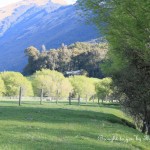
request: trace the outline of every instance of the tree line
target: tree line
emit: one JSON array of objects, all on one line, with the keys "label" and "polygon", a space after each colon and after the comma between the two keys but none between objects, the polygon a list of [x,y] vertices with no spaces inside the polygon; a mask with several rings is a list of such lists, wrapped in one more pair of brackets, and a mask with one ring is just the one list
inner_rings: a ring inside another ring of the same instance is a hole
[{"label": "tree line", "polygon": [[77,98],[79,95],[84,98],[87,97],[90,99],[92,98],[96,98],[105,100],[105,97],[111,95],[111,88],[112,80],[109,78],[100,79],[96,78],[91,78],[84,76],[78,75],[80,76],[63,77],[65,76],[61,73],[57,71],[47,69],[43,69],[40,71],[36,71],[33,75],[26,77],[21,74],[22,73],[14,72],[1,72],[0,75],[0,96],[10,96],[8,97],[18,96],[20,87],[22,88],[22,96],[33,96],[40,97],[41,95],[41,88],[43,91],[43,96],[46,97],[54,97],[58,96],[62,98],[67,98],[71,92],[72,97]]},{"label": "tree line", "polygon": [[105,57],[105,56],[107,52],[107,44],[105,43],[84,43],[78,42],[67,46],[63,44],[60,48],[47,50],[43,45],[41,51],[34,47],[33,46],[29,47],[25,50],[25,54],[28,58],[28,63],[24,69],[23,74],[26,75],[30,75],[34,73],[38,70],[45,69],[55,70],[63,73],[64,75],[66,71],[84,70],[88,76],[93,77],[103,77],[103,75],[100,68],[100,65]]}]

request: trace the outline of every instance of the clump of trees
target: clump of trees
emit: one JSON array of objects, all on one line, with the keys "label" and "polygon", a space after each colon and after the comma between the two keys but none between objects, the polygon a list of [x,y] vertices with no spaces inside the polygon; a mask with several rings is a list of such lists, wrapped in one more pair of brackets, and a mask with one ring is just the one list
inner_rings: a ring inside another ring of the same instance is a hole
[{"label": "clump of trees", "polygon": [[105,101],[111,100],[110,99],[110,97],[113,101],[114,96],[113,98],[113,94],[112,79],[110,78],[105,78],[101,79],[95,78],[89,78],[85,76],[72,76],[74,77],[70,77],[69,80],[71,83],[73,87],[72,93],[74,97],[78,97],[79,94],[82,97],[86,97],[90,99],[96,99],[96,98],[98,99],[98,103],[99,103],[101,99],[102,103]]},{"label": "clump of trees", "polygon": [[103,77],[102,73],[101,72],[100,65],[105,57],[107,50],[107,44],[105,43],[83,43],[77,42],[77,43],[67,46],[66,47],[63,43],[60,48],[56,49],[51,49],[47,51],[45,49],[41,51],[32,46],[27,48],[25,51],[25,54],[28,58],[28,63],[23,72],[26,75],[30,75],[41,69],[46,69],[55,70],[65,74],[66,71],[78,70],[83,69],[87,72],[90,77]]},{"label": "clump of trees", "polygon": [[81,97],[85,97],[87,96],[89,98],[95,95],[96,95],[95,86],[96,82],[100,81],[98,80],[100,79],[90,78],[89,78],[85,76],[72,76],[74,77],[70,77],[69,80],[71,83],[73,87],[73,89],[72,93],[74,97],[77,97],[79,94]]},{"label": "clump of trees", "polygon": [[37,71],[32,75],[27,77],[27,78],[22,75],[21,73],[15,72],[1,72],[0,75],[0,96],[18,96],[19,94],[20,86],[22,89],[22,95],[25,96],[41,96],[41,91],[43,91],[43,96],[46,97],[56,97],[67,98],[70,94],[71,92],[72,96],[77,98],[79,96],[85,98],[89,98],[87,99],[94,98],[103,99],[107,96],[111,94],[111,86],[112,80],[109,78],[100,79],[96,78],[91,78],[81,75],[66,77],[61,73],[53,70],[45,69],[40,70],[42,71]]},{"label": "clump of trees", "polygon": [[136,123],[141,129],[142,132],[150,134],[150,41],[150,36],[149,11],[149,7],[150,3],[149,0],[142,0],[138,1],[128,0],[123,1],[107,0],[104,1],[102,0],[95,1],[91,0],[78,0],[81,7],[84,11],[86,16],[92,16],[90,15],[86,15],[93,12],[92,18],[90,18],[97,26],[100,30],[105,35],[109,45],[109,49],[108,53],[107,58],[103,66],[103,70],[105,74],[112,77],[117,94],[120,98],[120,102],[128,113],[132,116]]},{"label": "clump of trees", "polygon": [[0,80],[1,84],[0,85],[2,86],[1,93],[4,93],[1,95],[10,96],[18,96],[20,86],[21,88],[22,86],[23,92],[23,96],[33,96],[33,92],[31,82],[25,77],[20,73],[16,72],[4,72],[0,73],[0,78],[1,78]]},{"label": "clump of trees", "polygon": [[31,76],[30,79],[30,80],[32,83],[35,96],[40,96],[40,92],[42,92],[39,90],[43,89],[44,93],[43,92],[44,96],[54,96],[59,95],[61,97],[67,97],[72,90],[72,87],[68,79],[69,78],[65,78],[62,73],[60,73],[56,71],[52,71],[47,69],[42,69],[44,70],[38,71]]},{"label": "clump of trees", "polygon": [[110,97],[111,97],[113,93],[112,86],[112,79],[110,78],[105,78],[100,80],[99,79],[99,83],[98,81],[95,85],[96,94],[99,102],[100,98],[101,99],[103,104],[103,101],[107,101],[108,100],[108,96],[110,101]]}]

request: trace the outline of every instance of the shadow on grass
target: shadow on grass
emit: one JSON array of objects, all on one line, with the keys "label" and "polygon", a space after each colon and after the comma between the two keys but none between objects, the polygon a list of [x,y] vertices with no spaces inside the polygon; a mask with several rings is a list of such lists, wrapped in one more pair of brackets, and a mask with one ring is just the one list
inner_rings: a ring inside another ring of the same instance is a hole
[{"label": "shadow on grass", "polygon": [[0,106],[0,120],[5,120],[24,121],[33,122],[52,123],[77,123],[84,124],[88,122],[90,121],[88,120],[95,120],[101,122],[106,122],[115,123],[134,128],[136,127],[131,123],[127,121],[112,114],[110,114],[99,112],[90,111],[82,110],[76,110],[69,108],[51,108],[33,107],[26,107],[8,106]]},{"label": "shadow on grass", "polygon": [[104,104],[100,103],[101,104],[95,103],[91,103],[87,104],[82,104],[79,106],[85,106],[92,107],[90,106],[95,107],[101,107],[112,108],[120,110],[121,107],[120,104],[116,103],[102,103]]},{"label": "shadow on grass", "polygon": [[101,106],[109,108],[121,109],[121,107],[119,103],[104,103],[102,104],[101,105]]},{"label": "shadow on grass", "polygon": [[[67,149],[75,150],[79,149],[86,150],[109,150],[107,149],[116,150],[128,150],[131,149],[123,145],[119,145],[101,141],[96,140],[98,135],[96,128],[93,133],[90,128],[95,127],[94,124],[98,124],[107,122],[117,124],[124,126],[119,129],[125,132],[124,128],[126,125],[122,118],[120,118],[114,115],[100,112],[96,112],[87,110],[76,110],[66,104],[62,105],[64,107],[58,108],[52,108],[53,104],[49,109],[48,107],[44,108],[38,104],[34,107],[30,106],[29,107],[25,106],[19,107],[14,105],[12,106],[0,106],[0,121],[8,121],[8,125],[3,127],[2,135],[0,134],[3,138],[0,141],[0,150],[2,145],[7,147],[11,147],[7,149],[22,149],[28,150],[27,149],[33,150],[37,149],[44,149],[46,150],[51,149],[60,150],[58,149],[69,150]],[[16,121],[24,123],[19,125],[15,124],[16,122],[9,124],[9,121]],[[67,128],[68,123],[72,123],[74,124],[71,128]],[[116,131],[117,127],[116,128],[112,128],[109,130],[113,133]],[[77,124],[80,128],[72,128]],[[36,123],[48,123],[43,125],[39,124],[33,124]],[[61,124],[55,127],[55,123]],[[10,143],[15,143],[13,148],[13,144]],[[5,105],[10,104],[9,102]],[[110,107],[112,106],[107,106]],[[100,132],[102,131],[97,131]]]}]

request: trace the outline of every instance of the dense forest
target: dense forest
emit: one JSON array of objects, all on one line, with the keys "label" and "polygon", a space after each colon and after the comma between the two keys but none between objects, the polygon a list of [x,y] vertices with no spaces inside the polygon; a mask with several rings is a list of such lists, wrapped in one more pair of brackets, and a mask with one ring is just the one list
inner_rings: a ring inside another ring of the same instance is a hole
[{"label": "dense forest", "polygon": [[107,44],[105,43],[84,43],[78,42],[68,46],[62,44],[61,48],[55,49],[46,50],[45,46],[43,45],[41,51],[32,46],[27,48],[25,51],[25,54],[28,58],[28,63],[23,72],[25,76],[26,75],[30,75],[34,73],[38,70],[45,69],[55,70],[61,72],[65,75],[66,70],[67,71],[84,70],[84,73],[91,77],[96,77],[100,78],[104,76],[102,74],[101,72],[100,65],[103,61],[106,55],[107,51]]}]

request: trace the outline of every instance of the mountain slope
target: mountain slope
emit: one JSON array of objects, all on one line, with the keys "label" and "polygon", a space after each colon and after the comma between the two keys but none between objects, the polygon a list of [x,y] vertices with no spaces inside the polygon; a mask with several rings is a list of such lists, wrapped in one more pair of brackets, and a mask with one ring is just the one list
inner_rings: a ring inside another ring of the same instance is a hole
[{"label": "mountain slope", "polygon": [[[5,7],[0,8],[0,20],[2,20],[9,16],[10,16],[14,13],[16,12],[14,11],[20,7],[29,6],[27,7],[32,7],[32,5],[41,6],[46,4],[50,2],[50,0],[22,0],[22,1],[14,3],[11,4]],[[67,5],[67,3],[63,0],[51,0],[52,3],[63,5]]]},{"label": "mountain slope", "polygon": [[[50,0],[52,1],[46,0],[23,0],[23,1],[9,5],[3,8],[0,8],[0,37],[4,35],[4,34],[9,28],[11,26],[16,22],[19,17],[20,17],[29,10],[33,7],[37,7],[38,9],[38,11],[47,5],[51,4],[51,8],[50,6],[49,10],[52,11],[55,9],[56,9],[62,5],[65,5],[65,2],[62,0]],[[34,10],[33,13],[35,13]]]},{"label": "mountain slope", "polygon": [[[93,26],[85,24],[85,22],[78,14],[75,5],[65,6],[59,4],[53,3],[57,1],[56,1],[46,3],[45,5],[22,5],[15,10],[16,13],[13,13],[12,15],[4,19],[0,23],[1,25],[3,22],[3,26],[0,25],[0,34],[1,32],[0,43],[1,50],[0,57],[0,71],[7,70],[22,71],[22,70],[26,63],[26,59],[24,55],[24,49],[32,45],[39,48],[44,44],[47,49],[55,48],[61,45],[61,43],[70,44],[79,41],[87,41],[98,37],[97,31]],[[6,22],[3,21],[6,19]]]}]

